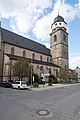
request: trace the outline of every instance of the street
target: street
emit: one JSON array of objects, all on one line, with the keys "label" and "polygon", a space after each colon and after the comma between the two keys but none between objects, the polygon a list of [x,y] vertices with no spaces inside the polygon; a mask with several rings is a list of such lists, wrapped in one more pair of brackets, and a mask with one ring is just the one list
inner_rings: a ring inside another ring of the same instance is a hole
[{"label": "street", "polygon": [[77,85],[65,86],[64,87],[54,88],[49,89],[40,91],[24,90],[19,90],[8,88],[4,88],[0,87],[0,120],[80,120],[80,84]]}]

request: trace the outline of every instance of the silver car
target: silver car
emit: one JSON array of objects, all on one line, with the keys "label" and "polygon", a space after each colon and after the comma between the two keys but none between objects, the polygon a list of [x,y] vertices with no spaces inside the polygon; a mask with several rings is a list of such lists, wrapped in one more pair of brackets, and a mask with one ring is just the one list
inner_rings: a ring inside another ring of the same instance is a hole
[{"label": "silver car", "polygon": [[27,89],[29,87],[27,86],[25,81],[16,81],[16,82],[12,84],[12,88],[21,89]]}]

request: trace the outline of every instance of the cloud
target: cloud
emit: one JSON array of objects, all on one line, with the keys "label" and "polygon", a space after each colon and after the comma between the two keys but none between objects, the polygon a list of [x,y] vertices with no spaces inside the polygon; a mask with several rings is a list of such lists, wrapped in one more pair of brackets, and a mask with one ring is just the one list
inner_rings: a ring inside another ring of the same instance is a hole
[{"label": "cloud", "polygon": [[1,16],[2,18],[9,19],[10,21],[10,27],[11,27],[13,31],[18,31],[16,32],[22,33],[28,35],[30,31],[31,32],[35,35],[36,38],[42,42],[43,41],[46,39],[46,43],[48,41],[49,43],[49,36],[51,24],[52,24],[54,19],[58,13],[59,10],[59,14],[63,16],[67,22],[71,21],[72,20],[77,16],[78,16],[78,15],[80,8],[80,0],[78,2],[78,4],[73,5],[75,6],[68,4],[70,3],[65,2],[65,0],[58,0],[54,2],[51,1],[53,0],[46,0],[46,3],[45,0],[18,0],[20,1],[14,0],[6,0],[6,4],[5,5],[5,0],[1,0],[0,2],[0,6]]},{"label": "cloud", "polygon": [[69,60],[69,64],[70,66],[69,67],[73,69],[75,69],[75,68],[80,66],[80,53],[72,53],[69,58],[71,58]]},{"label": "cloud", "polygon": [[0,6],[1,16],[3,18],[10,19],[10,21],[12,29],[14,28],[14,30],[17,29],[17,31],[21,32],[26,33],[30,32],[34,26],[34,25],[38,18],[44,14],[44,10],[49,7],[51,7],[51,3],[52,4],[51,0],[46,0],[46,2],[42,0],[28,0],[30,1],[26,0],[18,0],[20,1],[12,0],[6,0],[6,4],[5,5],[5,0],[1,0],[0,2]]}]

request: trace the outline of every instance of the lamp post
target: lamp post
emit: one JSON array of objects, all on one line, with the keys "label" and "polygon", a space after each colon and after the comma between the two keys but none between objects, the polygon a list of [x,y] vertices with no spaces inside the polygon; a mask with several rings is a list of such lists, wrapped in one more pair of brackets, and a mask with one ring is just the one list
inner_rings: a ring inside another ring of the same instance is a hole
[{"label": "lamp post", "polygon": [[11,79],[11,74],[12,64],[12,60],[10,60],[10,81]]},{"label": "lamp post", "polygon": [[31,60],[31,86],[32,84],[32,58]]}]

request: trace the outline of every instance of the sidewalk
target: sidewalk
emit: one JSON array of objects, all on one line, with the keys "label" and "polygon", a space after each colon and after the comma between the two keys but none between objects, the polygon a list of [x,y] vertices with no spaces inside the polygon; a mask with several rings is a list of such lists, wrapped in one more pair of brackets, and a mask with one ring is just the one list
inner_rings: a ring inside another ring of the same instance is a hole
[{"label": "sidewalk", "polygon": [[[39,85],[39,87],[38,88],[34,88],[32,87],[32,88],[30,88],[30,90],[34,90],[34,91],[42,91],[42,90],[52,89],[52,88],[66,87],[66,86],[69,86],[74,84],[53,84],[52,86],[48,86],[48,84],[45,84],[43,88],[43,85]],[[75,84],[74,85],[75,85]]]}]

